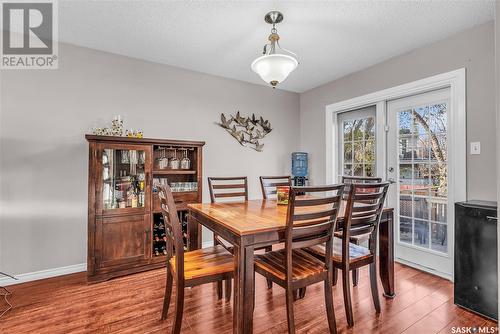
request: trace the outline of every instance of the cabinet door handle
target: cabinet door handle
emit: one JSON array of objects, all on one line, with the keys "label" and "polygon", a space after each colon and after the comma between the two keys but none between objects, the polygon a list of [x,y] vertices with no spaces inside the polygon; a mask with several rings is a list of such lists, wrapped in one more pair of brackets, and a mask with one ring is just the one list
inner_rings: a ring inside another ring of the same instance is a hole
[{"label": "cabinet door handle", "polygon": [[488,216],[485,218],[490,221],[498,221],[498,217]]}]

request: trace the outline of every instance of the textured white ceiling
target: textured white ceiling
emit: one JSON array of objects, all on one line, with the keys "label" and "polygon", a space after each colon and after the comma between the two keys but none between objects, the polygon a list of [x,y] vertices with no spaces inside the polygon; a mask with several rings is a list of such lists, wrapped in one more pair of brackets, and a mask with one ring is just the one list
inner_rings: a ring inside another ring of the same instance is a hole
[{"label": "textured white ceiling", "polygon": [[79,1],[59,0],[59,29],[60,41],[96,49],[197,71],[259,84],[264,84],[256,74],[251,71],[250,64],[260,53],[269,33],[270,27],[262,18],[270,9],[278,9],[284,13],[284,22],[278,26],[282,46],[298,54],[300,63],[298,68],[279,88],[297,92],[301,92],[419,47],[441,39],[494,18],[494,1],[292,1]]}]

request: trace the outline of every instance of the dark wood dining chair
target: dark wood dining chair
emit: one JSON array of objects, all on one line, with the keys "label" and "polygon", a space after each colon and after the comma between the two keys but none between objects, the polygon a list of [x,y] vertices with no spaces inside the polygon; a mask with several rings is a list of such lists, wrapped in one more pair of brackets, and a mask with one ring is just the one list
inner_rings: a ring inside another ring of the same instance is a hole
[{"label": "dark wood dining chair", "polygon": [[[212,203],[223,202],[221,201],[229,202],[248,201],[248,186],[247,177],[208,177],[208,182],[211,201]],[[221,245],[231,253],[234,253],[234,246],[226,240],[214,233],[214,245]],[[220,298],[222,295],[222,281],[217,283],[217,291]],[[230,289],[230,283],[226,282],[226,295],[230,294],[231,292],[227,290]],[[267,246],[262,248],[256,248],[256,250],[263,249],[270,251],[272,250],[272,246]],[[268,281],[268,289],[272,288],[272,282]]]},{"label": "dark wood dining chair", "polygon": [[[371,289],[373,301],[377,313],[380,313],[380,305],[377,282],[377,271],[376,262],[378,242],[378,229],[389,184],[387,181],[380,183],[356,183],[351,185],[345,210],[342,234],[341,238],[333,237],[333,266],[342,271],[344,302],[347,320],[349,326],[353,326],[354,324],[350,292],[349,271],[369,265],[370,279]],[[320,259],[324,259],[329,256],[327,250],[323,244],[308,248],[308,251]],[[368,247],[364,247],[350,242],[352,236],[361,235],[364,234],[370,234]]]},{"label": "dark wood dining chair", "polygon": [[[356,183],[378,183],[382,182],[382,179],[377,177],[373,177],[351,176],[343,175],[341,181],[341,182],[345,184],[343,199],[347,200],[351,184]],[[365,242],[369,239],[369,234],[361,235],[351,236],[351,240],[354,244],[359,245]],[[353,286],[357,286],[359,281],[359,271],[356,269],[352,271],[352,276]],[[335,269],[334,279],[335,284],[337,280],[337,274]],[[341,232],[337,232],[337,235],[341,234]]]},{"label": "dark wood dining chair", "polygon": [[[172,329],[172,333],[180,333],[184,306],[184,291],[186,287],[191,287],[207,283],[225,280],[230,282],[234,274],[234,259],[232,254],[219,245],[188,252],[184,252],[184,248],[181,225],[179,221],[175,204],[171,189],[167,186],[159,185],[159,197],[161,201],[161,208],[164,221],[167,239],[166,244],[167,254],[166,258],[167,264],[166,268],[167,272],[166,285],[162,315],[162,320],[167,318],[171,298],[173,282],[175,279],[176,287],[175,316]],[[226,300],[230,300],[230,296],[226,295]]]},{"label": "dark wood dining chair", "polygon": [[291,176],[259,176],[261,187],[263,199],[274,198],[277,193],[276,187],[281,186],[291,186]]},{"label": "dark wood dining chair", "polygon": [[[292,184],[291,180],[291,176],[260,176],[259,178],[261,186],[262,193],[263,199],[267,200],[268,199],[276,199],[277,193],[277,188],[275,187],[282,186],[291,186]],[[294,295],[296,299],[304,298],[306,290],[305,288],[298,290]],[[272,250],[272,248],[268,250]]]},{"label": "dark wood dining chair", "polygon": [[[336,327],[333,303],[333,296],[332,287],[333,283],[332,246],[333,234],[341,201],[342,192],[344,185],[332,185],[316,187],[291,187],[290,191],[286,222],[285,237],[285,248],[255,256],[255,271],[286,289],[286,297],[288,328],[288,333],[295,333],[294,316],[293,306],[295,291],[315,283],[323,281],[324,286],[326,309],[330,333],[336,333]],[[321,260],[304,250],[306,248],[324,244],[328,245],[324,248],[326,256]],[[297,196],[297,192],[311,194],[326,193],[324,197],[313,198]]]}]

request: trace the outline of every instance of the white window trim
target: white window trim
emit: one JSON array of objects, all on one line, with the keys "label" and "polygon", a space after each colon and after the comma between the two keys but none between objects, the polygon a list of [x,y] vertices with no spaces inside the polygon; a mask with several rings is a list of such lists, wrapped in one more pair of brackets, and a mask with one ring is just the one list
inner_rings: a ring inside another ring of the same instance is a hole
[{"label": "white window trim", "polygon": [[[448,147],[450,154],[452,167],[448,173],[449,194],[452,202],[465,201],[467,197],[466,180],[466,156],[467,152],[466,137],[466,68],[456,70],[426,78],[347,100],[332,104],[326,106],[326,183],[337,183],[338,165],[335,161],[338,157],[338,134],[337,113],[349,111],[376,104],[377,167],[376,171],[378,177],[387,178],[386,162],[387,136],[385,135],[387,123],[386,116],[387,101],[406,97],[444,88],[450,88],[450,107],[449,122],[451,138]],[[449,251],[449,256],[454,257],[454,246],[453,242],[454,224],[451,224]],[[454,219],[454,208],[450,207],[449,212],[450,220]]]}]

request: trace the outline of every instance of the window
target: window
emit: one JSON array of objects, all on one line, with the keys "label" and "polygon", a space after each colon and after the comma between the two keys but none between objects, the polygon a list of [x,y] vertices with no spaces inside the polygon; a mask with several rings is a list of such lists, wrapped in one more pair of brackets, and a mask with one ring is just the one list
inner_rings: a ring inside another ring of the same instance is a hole
[{"label": "window", "polygon": [[[341,143],[342,160],[341,169],[343,175],[358,176],[375,176],[375,116],[369,116],[352,119],[346,119],[339,122],[341,129],[341,134],[342,138]],[[342,114],[343,118],[350,116],[354,116],[358,111]]]}]

